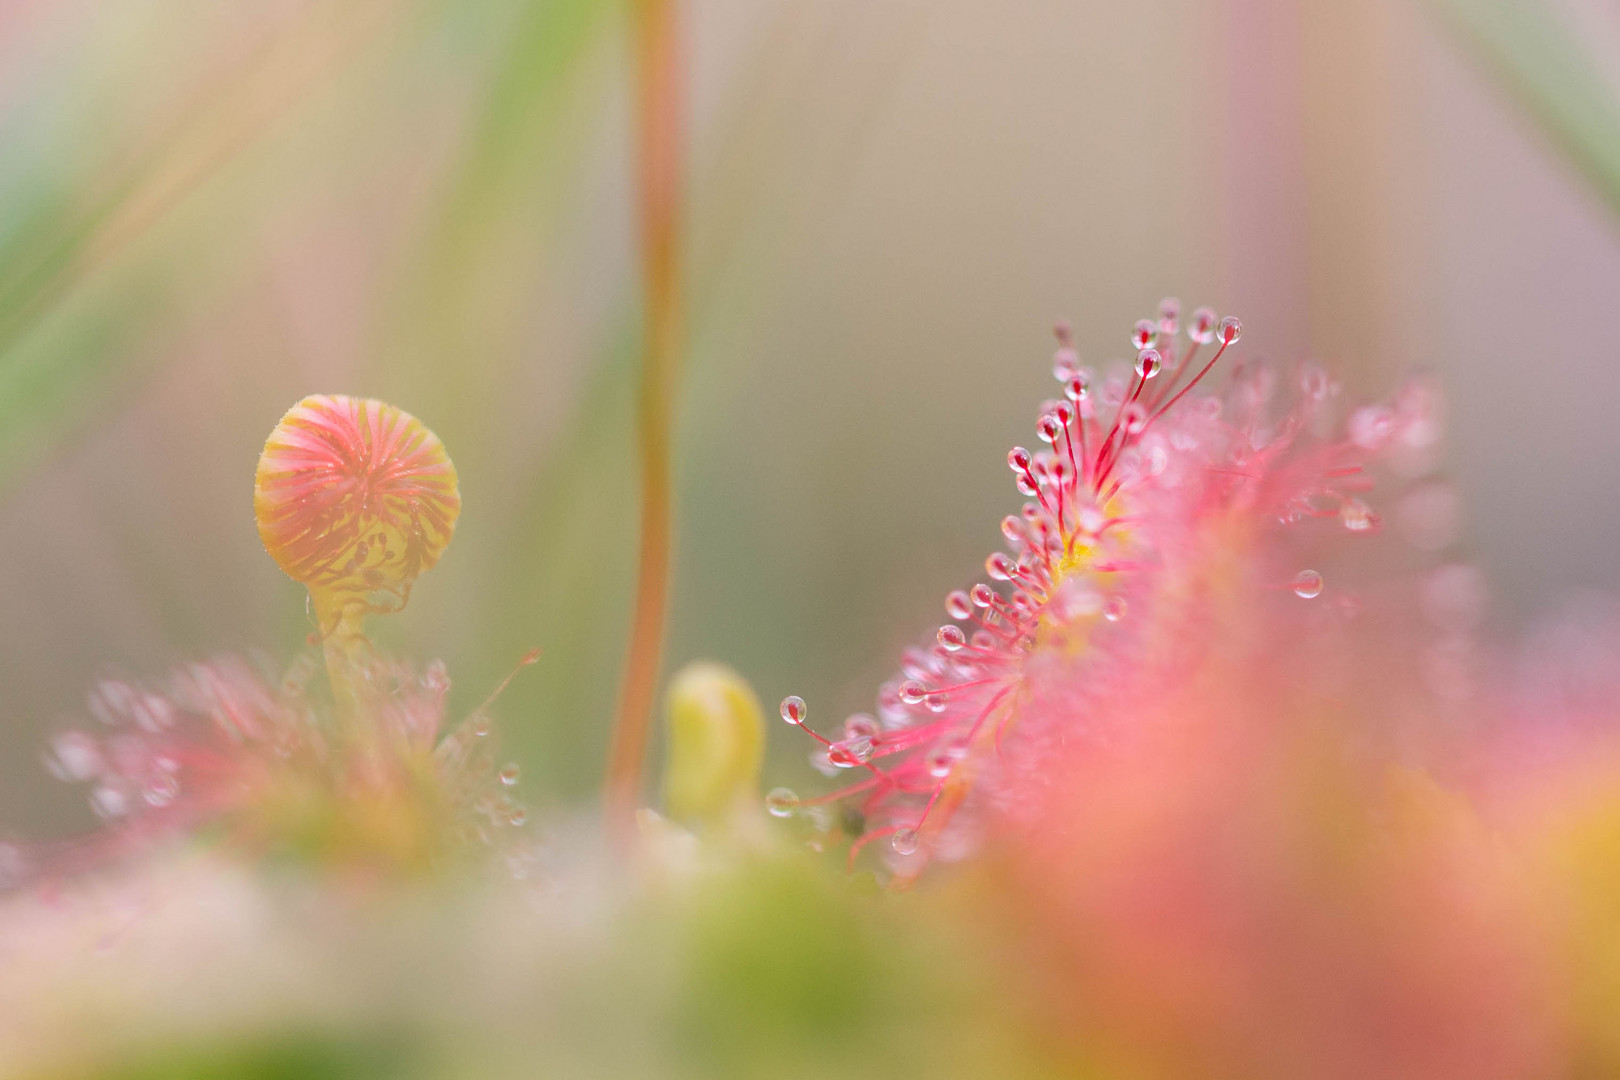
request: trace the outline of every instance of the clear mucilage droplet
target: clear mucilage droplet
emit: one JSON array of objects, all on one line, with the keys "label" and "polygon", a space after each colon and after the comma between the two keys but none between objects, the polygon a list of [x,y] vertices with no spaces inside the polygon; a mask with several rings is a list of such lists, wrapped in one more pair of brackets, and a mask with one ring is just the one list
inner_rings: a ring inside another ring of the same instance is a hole
[{"label": "clear mucilage droplet", "polygon": [[805,723],[807,716],[807,707],[802,698],[795,695],[783,698],[780,707],[780,714],[783,720],[792,726],[801,726]]},{"label": "clear mucilage droplet", "polygon": [[873,755],[875,748],[871,736],[860,735],[835,742],[828,750],[828,761],[838,768],[851,768],[868,761]]},{"label": "clear mucilage droplet", "polygon": [[1323,590],[1324,584],[1323,576],[1318,571],[1306,569],[1302,571],[1295,577],[1291,587],[1294,594],[1303,599],[1312,599],[1320,595]]},{"label": "clear mucilage droplet", "polygon": [[1071,347],[1061,347],[1054,353],[1052,370],[1055,378],[1062,383],[1075,377],[1079,366],[1079,360],[1077,352]]},{"label": "clear mucilage droplet", "polygon": [[1366,503],[1358,499],[1352,498],[1345,500],[1340,509],[1340,517],[1343,524],[1350,531],[1361,532],[1370,530],[1376,523],[1376,515]]},{"label": "clear mucilage droplet", "polygon": [[1208,344],[1214,340],[1217,317],[1213,309],[1206,307],[1201,307],[1193,313],[1188,329],[1188,335],[1195,342],[1199,344]]},{"label": "clear mucilage droplet", "polygon": [[891,836],[891,846],[896,853],[903,856],[913,855],[918,849],[919,841],[917,829],[907,827],[898,830]]},{"label": "clear mucilage droplet", "polygon": [[160,808],[170,805],[179,794],[180,785],[173,775],[158,775],[147,782],[142,792],[143,801],[151,807]]},{"label": "clear mucilage droplet", "polygon": [[1177,333],[1181,308],[1180,301],[1172,297],[1167,297],[1161,301],[1159,311],[1159,332],[1167,337],[1172,337]]},{"label": "clear mucilage droplet", "polygon": [[798,795],[790,789],[785,787],[778,787],[771,790],[765,797],[766,808],[771,815],[780,818],[790,817],[798,807],[800,802]]},{"label": "clear mucilage droplet", "polygon": [[51,748],[46,757],[46,768],[53,775],[62,780],[80,782],[90,780],[102,772],[105,765],[99,744],[91,735],[77,731],[68,731],[57,734],[51,741]]},{"label": "clear mucilage droplet", "polygon": [[128,798],[122,791],[115,787],[103,784],[97,786],[90,794],[90,804],[96,814],[104,819],[113,819],[121,817],[128,811]]},{"label": "clear mucilage droplet", "polygon": [[865,713],[857,713],[849,716],[846,720],[844,726],[845,739],[853,739],[863,737],[870,739],[880,733],[881,727],[873,717]]},{"label": "clear mucilage droplet", "polygon": [[427,668],[420,678],[422,687],[432,693],[443,695],[450,689],[450,681],[445,663],[441,660],[434,660]]}]

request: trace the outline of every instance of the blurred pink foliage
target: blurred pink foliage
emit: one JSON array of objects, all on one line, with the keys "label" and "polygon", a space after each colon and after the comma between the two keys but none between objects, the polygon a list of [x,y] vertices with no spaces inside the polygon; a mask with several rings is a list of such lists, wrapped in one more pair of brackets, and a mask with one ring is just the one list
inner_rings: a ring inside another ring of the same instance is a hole
[{"label": "blurred pink foliage", "polygon": [[[1177,307],[1168,300],[1160,317],[1137,325],[1135,372],[1099,379],[1081,366],[1063,330],[1054,368],[1066,398],[1042,404],[1038,432],[1049,449],[1008,455],[1026,504],[1002,526],[1009,548],[987,559],[988,583],[946,597],[948,622],[880,693],[877,719],[857,714],[816,758],[826,771],[864,770],[857,782],[817,799],[772,793],[777,812],[859,799],[861,845],[884,836],[896,884],[912,883],[929,857],[979,856],[965,878],[982,933],[1014,958],[1012,979],[1058,1039],[1114,1076],[1495,1077],[1612,1075],[1620,1060],[1612,1019],[1620,1005],[1620,776],[1614,724],[1620,640],[1610,619],[1555,624],[1517,665],[1482,639],[1486,586],[1472,566],[1437,560],[1438,503],[1456,499],[1438,474],[1445,413],[1434,386],[1414,380],[1388,403],[1342,408],[1337,387],[1314,366],[1287,372],[1240,361],[1219,395],[1175,388],[1203,344],[1235,345],[1239,326],[1197,312],[1185,347],[1175,344]],[[807,706],[789,698],[783,719],[803,726]]]}]

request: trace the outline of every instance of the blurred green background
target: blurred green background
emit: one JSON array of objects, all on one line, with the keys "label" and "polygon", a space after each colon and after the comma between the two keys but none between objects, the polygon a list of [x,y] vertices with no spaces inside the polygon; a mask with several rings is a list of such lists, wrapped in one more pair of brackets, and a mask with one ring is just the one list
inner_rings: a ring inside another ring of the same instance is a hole
[{"label": "blurred green background", "polygon": [[[972,580],[1015,496],[1002,460],[1049,392],[1050,323],[1069,316],[1088,361],[1124,356],[1129,326],[1167,293],[1242,315],[1249,355],[1326,360],[1354,395],[1374,395],[1417,366],[1439,371],[1452,397],[1452,471],[1471,508],[1456,552],[1486,563],[1505,627],[1573,590],[1620,585],[1611,539],[1620,529],[1620,349],[1611,326],[1620,289],[1620,9],[1581,0],[1020,0],[1002,5],[941,0],[693,0],[681,6],[687,105],[687,351],[677,412],[677,548],[666,670],[694,656],[731,662],[770,700],[799,692],[823,723],[866,705],[903,644],[939,621],[943,591]],[[0,2],[0,613],[0,829],[62,833],[89,821],[76,792],[45,778],[37,752],[48,731],[81,715],[87,686],[106,670],[152,676],[188,656],[255,648],[288,657],[307,633],[302,593],[260,550],[250,511],[251,474],[262,441],[285,408],[310,391],[379,395],[417,414],[441,435],[459,466],[465,506],[455,543],[403,614],[374,628],[391,649],[449,662],[458,703],[468,709],[534,644],[544,655],[508,692],[498,717],[537,808],[582,803],[598,786],[633,585],[636,484],[630,407],[639,337],[627,7],[587,0],[133,0]],[[766,782],[802,782],[805,745],[777,738]]]}]

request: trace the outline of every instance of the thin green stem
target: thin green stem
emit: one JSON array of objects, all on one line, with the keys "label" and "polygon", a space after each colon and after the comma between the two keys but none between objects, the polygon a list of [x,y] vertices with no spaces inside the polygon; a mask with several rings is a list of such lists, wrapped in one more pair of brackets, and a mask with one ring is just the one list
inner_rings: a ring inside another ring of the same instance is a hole
[{"label": "thin green stem", "polygon": [[606,813],[610,830],[623,845],[631,841],[658,678],[668,596],[672,499],[670,469],[671,400],[681,341],[681,294],[678,261],[681,154],[681,89],[675,0],[633,0],[637,54],[637,155],[642,280],[645,308],[644,340],[636,412],[642,486],[637,581],[628,651],[622,678],[618,709],[610,745],[605,788]]}]

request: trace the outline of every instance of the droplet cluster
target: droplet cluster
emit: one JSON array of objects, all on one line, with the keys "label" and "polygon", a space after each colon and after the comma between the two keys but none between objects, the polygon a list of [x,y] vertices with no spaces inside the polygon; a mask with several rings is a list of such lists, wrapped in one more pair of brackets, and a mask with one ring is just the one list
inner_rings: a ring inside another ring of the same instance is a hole
[{"label": "droplet cluster", "polygon": [[[1372,441],[1392,438],[1393,417],[1355,414],[1348,439],[1303,451],[1300,435],[1334,389],[1318,368],[1303,372],[1293,410],[1279,414],[1270,401],[1277,381],[1268,368],[1250,365],[1233,374],[1223,394],[1209,393],[1204,381],[1243,335],[1240,320],[1201,307],[1183,321],[1179,302],[1168,298],[1155,317],[1136,322],[1129,337],[1135,360],[1121,370],[1099,372],[1083,363],[1069,327],[1060,323],[1051,369],[1062,395],[1041,404],[1035,426],[1039,449],[1014,446],[1005,458],[1024,504],[999,524],[1005,547],[986,556],[983,581],[945,596],[946,622],[927,645],[905,649],[898,674],[879,689],[874,716],[852,715],[838,736],[823,735],[808,725],[806,703],[796,695],[782,701],[781,717],[818,741],[811,761],[826,775],[855,771],[854,781],[828,794],[803,798],[779,788],[766,800],[772,815],[785,816],[832,803],[849,803],[864,828],[849,856],[881,838],[900,869],[920,865],[976,789],[994,789],[1004,739],[1014,731],[1028,702],[1027,666],[1042,650],[1083,648],[1096,635],[1128,633],[1136,597],[1176,552],[1161,536],[1204,515],[1240,508],[1285,526],[1313,518],[1334,518],[1349,532],[1372,532],[1379,518],[1360,497],[1367,486],[1354,457]],[[1296,596],[1309,600],[1323,593],[1324,579],[1316,570],[1296,570],[1283,580]]]},{"label": "droplet cluster", "polygon": [[[128,835],[163,835],[218,821],[228,835],[271,849],[286,839],[275,834],[288,804],[323,809],[337,825],[351,813],[364,820],[382,811],[422,824],[414,849],[425,854],[451,847],[489,848],[527,820],[527,811],[509,792],[520,780],[516,763],[497,766],[489,741],[490,723],[483,707],[446,731],[445,706],[450,683],[443,664],[436,661],[421,671],[375,658],[354,668],[357,697],[342,718],[313,688],[318,664],[306,653],[278,678],[243,657],[228,656],[184,666],[154,685],[113,678],[97,683],[87,702],[91,723],[56,732],[45,751],[45,768],[60,780],[85,786],[92,811]],[[397,803],[418,792],[423,806]]]}]

